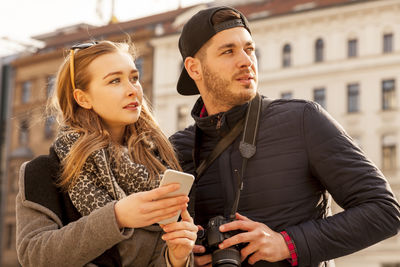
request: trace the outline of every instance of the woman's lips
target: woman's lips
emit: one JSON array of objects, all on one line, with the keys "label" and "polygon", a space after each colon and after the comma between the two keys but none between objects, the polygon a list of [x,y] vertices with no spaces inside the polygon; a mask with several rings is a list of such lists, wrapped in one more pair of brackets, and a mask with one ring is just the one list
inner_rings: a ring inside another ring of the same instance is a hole
[{"label": "woman's lips", "polygon": [[124,109],[132,110],[136,110],[137,109],[139,105],[138,102],[134,102],[130,103],[128,105],[124,106]]}]

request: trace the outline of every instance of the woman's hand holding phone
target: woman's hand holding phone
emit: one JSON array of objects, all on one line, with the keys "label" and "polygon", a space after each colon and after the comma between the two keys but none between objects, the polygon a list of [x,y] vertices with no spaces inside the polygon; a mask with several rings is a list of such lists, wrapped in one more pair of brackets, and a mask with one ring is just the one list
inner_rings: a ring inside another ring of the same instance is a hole
[{"label": "woman's hand holding phone", "polygon": [[186,209],[189,198],[184,195],[173,197],[168,197],[170,194],[179,190],[180,184],[174,183],[151,190],[132,194],[118,201],[115,205],[114,210],[117,222],[120,228],[138,228],[151,225],[157,222],[179,215],[182,210]]}]

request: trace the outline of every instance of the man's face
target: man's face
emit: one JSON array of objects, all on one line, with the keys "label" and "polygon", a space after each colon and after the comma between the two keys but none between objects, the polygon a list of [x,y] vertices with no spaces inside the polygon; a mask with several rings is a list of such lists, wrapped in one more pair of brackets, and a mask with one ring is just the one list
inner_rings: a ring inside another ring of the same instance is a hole
[{"label": "man's face", "polygon": [[251,99],[255,96],[257,88],[257,60],[255,54],[255,45],[249,32],[244,27],[236,27],[218,33],[211,38],[206,48],[206,55],[201,61],[201,65],[203,76],[203,84],[205,91],[201,96],[209,98],[213,104],[214,108],[217,108],[219,112],[228,110],[234,106],[243,104]]}]

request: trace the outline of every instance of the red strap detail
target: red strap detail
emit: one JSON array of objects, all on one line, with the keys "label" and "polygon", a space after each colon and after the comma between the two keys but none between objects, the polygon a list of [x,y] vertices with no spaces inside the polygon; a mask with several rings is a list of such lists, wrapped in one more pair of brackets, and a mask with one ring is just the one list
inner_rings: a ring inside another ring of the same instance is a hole
[{"label": "red strap detail", "polygon": [[296,247],[294,243],[290,237],[285,230],[279,233],[283,236],[283,237],[289,249],[290,255],[291,257],[292,258],[287,260],[291,263],[291,266],[297,266],[298,264],[298,259],[296,249]]},{"label": "red strap detail", "polygon": [[207,111],[205,105],[203,105],[203,106],[200,113],[200,118],[208,116],[207,115]]}]

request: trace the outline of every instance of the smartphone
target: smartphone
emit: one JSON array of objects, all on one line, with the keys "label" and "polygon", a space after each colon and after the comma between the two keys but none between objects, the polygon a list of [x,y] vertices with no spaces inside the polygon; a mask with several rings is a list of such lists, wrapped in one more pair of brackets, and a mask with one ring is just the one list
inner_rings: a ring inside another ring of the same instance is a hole
[{"label": "smartphone", "polygon": [[[174,170],[168,169],[164,172],[164,174],[159,186],[164,186],[173,183],[179,183],[181,187],[177,190],[166,195],[166,198],[181,195],[188,195],[190,191],[192,185],[194,181],[194,176],[190,174]],[[170,218],[162,220],[157,223],[161,224],[168,224],[177,221],[180,215],[180,211],[179,210],[179,214]]]}]

